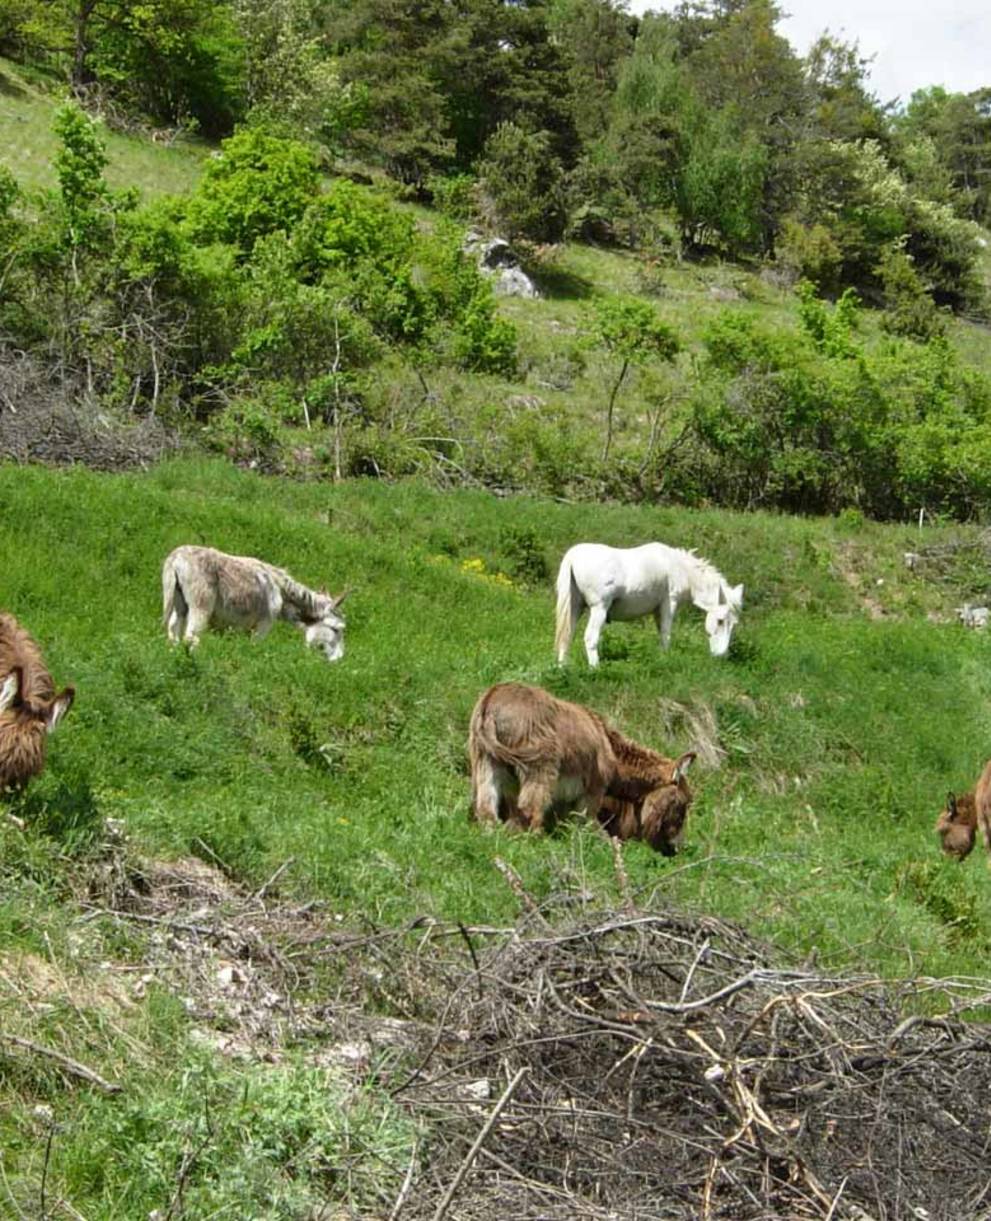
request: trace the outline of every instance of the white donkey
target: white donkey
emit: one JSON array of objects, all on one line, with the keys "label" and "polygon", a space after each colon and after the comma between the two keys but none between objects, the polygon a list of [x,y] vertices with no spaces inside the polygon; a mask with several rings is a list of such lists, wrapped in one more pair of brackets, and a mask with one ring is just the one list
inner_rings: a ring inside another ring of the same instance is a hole
[{"label": "white donkey", "polygon": [[584,542],[571,547],[562,559],[557,580],[556,645],[558,663],[564,663],[579,618],[586,605],[590,612],[584,640],[589,664],[594,667],[599,664],[598,641],[606,620],[629,620],[653,613],[664,649],[669,646],[672,622],[679,605],[689,601],[706,613],[705,626],[712,656],[725,656],[742,607],[743,585],[730,587],[720,572],[707,561],[689,551],[654,542],[627,549]]},{"label": "white donkey", "polygon": [[303,628],[307,645],[320,649],[329,662],[343,657],[345,621],[337,611],[348,591],[334,597],[323,591],[316,592],[295,581],[285,570],[252,557],[232,556],[208,547],[184,545],[173,550],[165,560],[162,573],[163,613],[170,641],[176,643],[183,638],[193,647],[206,627],[232,626],[252,630],[258,638],[265,636],[277,619],[284,619]]}]

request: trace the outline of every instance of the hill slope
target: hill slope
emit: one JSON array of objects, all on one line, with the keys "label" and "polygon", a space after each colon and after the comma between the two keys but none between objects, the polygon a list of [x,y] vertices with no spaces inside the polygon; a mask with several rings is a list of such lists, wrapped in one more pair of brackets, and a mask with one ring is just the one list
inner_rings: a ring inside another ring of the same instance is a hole
[{"label": "hill slope", "polygon": [[[308,486],[249,475],[220,462],[184,461],[132,476],[0,466],[0,556],[5,602],[38,635],[56,679],[77,684],[77,704],[52,741],[48,769],[15,805],[27,829],[0,822],[0,1031],[7,1040],[0,1117],[9,1199],[19,1213],[47,1191],[93,1219],[145,1215],[186,1191],[190,1208],[321,1207],[332,1197],[375,1216],[423,1139],[385,1091],[410,1055],[386,1044],[392,1075],[332,1059],[356,1053],[322,1045],[312,1021],[329,995],[367,996],[363,1020],[416,1025],[418,946],[435,918],[489,930],[513,922],[519,901],[496,865],[505,861],[532,899],[585,904],[620,900],[611,848],[594,829],[571,822],[547,838],[484,832],[469,821],[464,743],[470,707],[487,683],[514,677],[599,708],[632,735],[667,752],[701,750],[683,855],[669,861],[634,843],[623,852],[632,896],[648,911],[682,903],[710,916],[735,916],[789,950],[888,975],[982,975],[991,908],[981,859],[958,866],[940,858],[931,829],[944,790],[969,784],[986,752],[987,639],[953,622],[953,599],[986,581],[978,532],[794,520],[770,515],[571,505],[365,481]],[[619,544],[654,536],[697,547],[746,588],[745,614],[728,660],[710,658],[698,615],[684,611],[664,656],[648,623],[606,627],[601,670],[590,673],[576,648],[564,672],[551,663],[552,572],[565,546],[589,535]],[[160,622],[160,559],[182,540],[271,556],[311,584],[350,585],[346,658],[330,666],[282,624],[262,643],[240,634],[208,635],[194,654],[168,648]],[[391,950],[407,921],[412,940],[400,980]],[[321,1158],[345,1159],[348,1178],[323,1177]],[[289,960],[270,947],[277,929],[291,931]],[[901,562],[909,546],[924,556],[912,573]],[[260,896],[279,897],[265,924]],[[212,933],[223,910],[234,922]]]}]

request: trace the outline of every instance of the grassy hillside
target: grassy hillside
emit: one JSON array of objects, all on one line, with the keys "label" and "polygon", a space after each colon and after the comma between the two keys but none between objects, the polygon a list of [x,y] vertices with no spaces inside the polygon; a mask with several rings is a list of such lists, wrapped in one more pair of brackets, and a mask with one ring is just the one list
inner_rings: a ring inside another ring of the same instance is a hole
[{"label": "grassy hillside", "polygon": [[[267,889],[348,929],[380,930],[432,915],[481,927],[511,922],[519,904],[494,863],[508,861],[532,896],[619,901],[611,850],[597,832],[575,821],[548,838],[484,832],[469,821],[465,741],[469,709],[486,684],[510,677],[538,683],[600,709],[629,733],[664,751],[702,750],[683,854],[669,861],[634,843],[624,853],[634,897],[646,909],[673,903],[739,920],[796,953],[816,952],[829,967],[871,968],[889,977],[984,973],[991,906],[981,852],[961,867],[940,858],[931,828],[946,787],[970,784],[987,752],[985,724],[991,684],[986,638],[953,623],[953,600],[986,584],[978,533],[708,512],[574,505],[366,482],[316,486],[264,479],[216,462],[183,461],[127,477],[0,466],[0,555],[4,603],[37,633],[58,682],[75,682],[78,702],[52,742],[48,769],[14,805],[27,829],[0,824],[0,1033],[57,1049],[124,1087],[122,1100],[76,1082],[37,1056],[0,1055],[0,1135],[7,1157],[6,1197],[20,1216],[38,1201],[39,1181],[90,1218],[138,1217],[168,1206],[199,1147],[187,1195],[188,1215],[269,1207],[263,1215],[302,1216],[311,1188],[372,1214],[398,1192],[415,1133],[372,1074],[356,1096],[301,1035],[269,1065],[214,1055],[212,1029],[240,1029],[222,990],[205,1011],[196,988],[260,970],[259,947],[194,957],[171,987],[162,954],[194,954],[153,915],[128,923],[104,911],[108,898],[194,857],[246,894]],[[697,547],[746,589],[745,615],[728,660],[710,658],[698,614],[682,613],[669,655],[660,655],[651,624],[609,625],[601,670],[588,671],[577,643],[567,670],[552,665],[551,576],[564,547],[587,536],[622,544],[652,537]],[[351,585],[346,658],[330,666],[282,624],[263,643],[238,634],[207,636],[196,653],[168,647],[160,622],[160,559],[181,540],[273,557],[311,584]],[[351,1166],[346,1180],[294,1176],[292,1148],[309,1148],[314,1136]],[[106,819],[119,819],[130,866],[106,851]],[[379,1012],[398,1012],[387,975],[372,971]],[[297,977],[294,1005],[323,990]],[[901,561],[908,547],[926,556],[913,573]],[[347,971],[345,958],[317,969]]]},{"label": "grassy hillside", "polygon": [[[485,834],[468,823],[464,741],[471,704],[487,684],[510,677],[535,682],[599,708],[631,734],[674,754],[700,743],[706,750],[684,858],[674,867],[637,845],[629,853],[633,883],[743,919],[792,946],[892,973],[978,970],[987,946],[944,916],[936,891],[961,915],[989,911],[980,863],[944,866],[934,849],[930,826],[947,786],[969,783],[986,753],[984,710],[989,691],[985,637],[927,619],[927,612],[948,613],[952,591],[902,570],[901,551],[920,544],[915,531],[663,509],[590,508],[364,483],[318,488],[269,482],[214,464],[177,464],[140,477],[5,468],[0,479],[0,558],[5,576],[4,600],[44,641],[56,674],[80,688],[77,706],[53,745],[51,769],[24,800],[32,834],[70,835],[74,822],[120,817],[147,850],[166,857],[207,848],[235,874],[259,882],[290,856],[293,887],[379,923],[429,913],[472,922],[504,916],[514,903],[490,863],[503,852],[538,895],[585,871],[596,885],[612,870],[608,852],[595,835],[573,826],[549,841]],[[618,543],[656,537],[699,548],[746,589],[746,614],[728,663],[710,658],[697,615],[683,613],[670,654],[660,655],[651,624],[609,626],[601,672],[587,671],[577,641],[571,666],[562,673],[552,663],[550,574],[567,544],[591,536]],[[191,539],[276,558],[312,584],[352,585],[346,659],[328,667],[285,627],[263,645],[235,635],[209,638],[196,654],[167,649],[159,623],[158,564],[170,547]]]},{"label": "grassy hillside", "polygon": [[[62,97],[52,92],[48,83],[32,81],[23,69],[0,57],[0,163],[6,166],[24,189],[50,188],[57,185],[51,163],[58,143],[52,132],[53,114]],[[116,132],[106,132],[108,160],[106,178],[115,190],[137,185],[145,199],[161,194],[181,194],[190,190],[198,177],[205,146],[185,141],[174,147],[159,145],[139,136],[126,136]]]}]

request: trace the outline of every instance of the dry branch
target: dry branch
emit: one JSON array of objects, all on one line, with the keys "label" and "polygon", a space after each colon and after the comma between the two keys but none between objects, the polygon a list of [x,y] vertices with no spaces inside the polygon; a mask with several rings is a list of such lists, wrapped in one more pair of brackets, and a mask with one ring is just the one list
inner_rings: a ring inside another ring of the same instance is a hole
[{"label": "dry branch", "polygon": [[49,1059],[56,1063],[68,1073],[97,1087],[108,1094],[116,1094],[122,1092],[122,1087],[105,1079],[93,1070],[60,1052],[22,1037],[0,1031],[0,1041]]}]

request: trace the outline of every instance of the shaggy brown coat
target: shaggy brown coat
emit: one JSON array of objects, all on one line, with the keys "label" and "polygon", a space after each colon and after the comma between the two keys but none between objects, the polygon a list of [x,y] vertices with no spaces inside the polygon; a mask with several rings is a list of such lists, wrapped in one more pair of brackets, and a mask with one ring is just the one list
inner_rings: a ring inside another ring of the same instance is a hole
[{"label": "shaggy brown coat", "polygon": [[962,861],[973,849],[977,830],[980,829],[985,847],[991,855],[991,760],[986,765],[974,789],[958,796],[949,792],[946,806],[939,816],[935,829],[940,838],[943,852]]},{"label": "shaggy brown coat", "polygon": [[478,699],[471,719],[468,742],[472,773],[473,813],[480,822],[510,821],[540,832],[549,813],[580,807],[619,838],[643,838],[665,854],[674,853],[692,795],[683,776],[695,755],[690,753],[675,762],[625,738],[593,710],[554,697],[542,689],[512,682],[493,686]]},{"label": "shaggy brown coat", "polygon": [[47,737],[69,709],[74,699],[74,687],[67,687],[57,696],[52,678],[44,663],[38,646],[12,615],[0,612],[0,790],[21,787],[44,768]]}]

